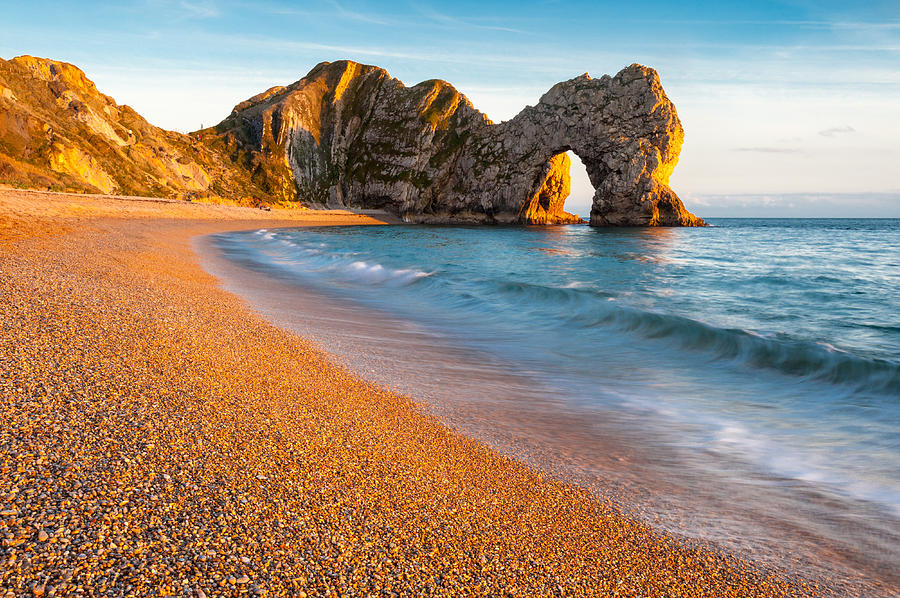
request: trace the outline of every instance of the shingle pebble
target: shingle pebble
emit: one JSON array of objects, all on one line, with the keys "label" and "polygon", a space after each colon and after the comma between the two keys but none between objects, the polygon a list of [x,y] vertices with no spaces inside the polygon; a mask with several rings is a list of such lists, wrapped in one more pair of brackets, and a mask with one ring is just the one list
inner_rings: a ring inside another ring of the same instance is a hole
[{"label": "shingle pebble", "polygon": [[[3,478],[0,585],[13,595],[138,596],[504,596],[811,596],[822,591],[809,582],[723,554],[718,548],[676,539],[629,518],[585,491],[550,479],[444,427],[408,399],[359,380],[331,362],[310,343],[271,326],[217,284],[197,263],[189,240],[200,233],[271,226],[278,212],[253,214],[217,207],[0,192],[0,470]],[[362,222],[361,217],[318,215],[311,222]]]}]

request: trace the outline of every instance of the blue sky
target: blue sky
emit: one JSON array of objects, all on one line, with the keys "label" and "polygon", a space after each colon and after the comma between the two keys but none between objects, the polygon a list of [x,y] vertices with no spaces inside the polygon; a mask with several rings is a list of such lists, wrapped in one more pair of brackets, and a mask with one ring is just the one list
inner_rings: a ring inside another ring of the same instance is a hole
[{"label": "blue sky", "polygon": [[[671,183],[687,205],[701,215],[900,216],[900,148],[900,1],[862,3],[800,0],[781,2],[695,2],[688,7],[669,1],[593,2],[425,2],[166,0],[102,2],[4,2],[0,57],[33,54],[72,62],[85,70],[102,91],[131,106],[159,126],[185,131],[220,121],[240,101],[273,85],[294,82],[320,61],[346,58],[382,66],[409,85],[428,78],[448,79],[496,122],[511,117],[558,81],[586,72],[599,77],[636,61],[656,68],[687,129],[685,146]],[[583,213],[592,192],[581,168],[576,167],[570,209]]]}]

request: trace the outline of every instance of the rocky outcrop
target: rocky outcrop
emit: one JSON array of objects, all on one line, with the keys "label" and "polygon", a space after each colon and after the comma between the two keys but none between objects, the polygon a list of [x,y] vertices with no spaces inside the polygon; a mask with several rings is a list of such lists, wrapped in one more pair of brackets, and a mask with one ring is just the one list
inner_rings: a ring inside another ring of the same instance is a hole
[{"label": "rocky outcrop", "polygon": [[63,62],[24,56],[0,62],[0,183],[97,192],[159,196],[219,196],[247,203],[297,202],[311,206],[386,209],[411,222],[552,224],[581,221],[563,210],[570,188],[568,150],[581,157],[595,190],[590,220],[593,225],[702,225],[703,221],[688,213],[668,183],[683,141],[682,126],[653,69],[637,65],[595,80],[586,75],[558,84],[511,120],[494,125],[449,83],[433,79],[408,88],[381,68],[347,61],[317,64],[304,79],[285,87],[274,87],[237,105],[229,117],[217,126],[189,136],[153,127],[132,109],[99,92],[79,68]]},{"label": "rocky outcrop", "polygon": [[479,197],[483,203],[493,201],[499,211],[508,212],[520,203],[520,198],[534,188],[535,173],[544,172],[550,159],[570,149],[582,160],[595,191],[590,220],[593,226],[703,226],[703,221],[688,212],[667,182],[677,162],[684,133],[673,104],[668,100],[654,69],[632,64],[615,75],[593,79],[587,75],[557,84],[542,97],[536,106],[528,107],[511,120],[492,127],[472,139],[467,153],[457,166],[455,185],[466,179],[471,183],[461,191],[468,197]]},{"label": "rocky outcrop", "polygon": [[505,123],[493,124],[450,84],[433,79],[408,88],[378,67],[343,61],[317,65],[305,78],[289,86],[273,88],[236,106],[231,115],[216,127],[216,147],[252,170],[255,183],[278,197],[303,200],[330,207],[386,208],[413,222],[556,223],[578,220],[562,210],[569,188],[567,150],[576,153],[584,163],[595,190],[590,222],[595,225],[702,225],[703,221],[689,213],[667,183],[677,161],[683,138],[682,126],[653,69],[633,64],[616,75],[593,79],[586,75],[556,85],[536,104]]},{"label": "rocky outcrop", "polygon": [[188,136],[154,127],[128,106],[118,105],[112,98],[101,93],[79,68],[67,63],[22,55],[9,61],[0,59],[0,182],[14,185],[80,191],[172,197],[214,195],[238,199],[251,195],[262,196],[249,179],[249,174],[233,165],[230,160]]},{"label": "rocky outcrop", "polygon": [[567,153],[561,153],[551,158],[547,175],[536,194],[522,206],[523,211],[517,220],[532,224],[555,224],[578,223],[582,222],[581,217],[563,212],[563,204],[570,193],[571,181],[570,177],[571,161]]}]

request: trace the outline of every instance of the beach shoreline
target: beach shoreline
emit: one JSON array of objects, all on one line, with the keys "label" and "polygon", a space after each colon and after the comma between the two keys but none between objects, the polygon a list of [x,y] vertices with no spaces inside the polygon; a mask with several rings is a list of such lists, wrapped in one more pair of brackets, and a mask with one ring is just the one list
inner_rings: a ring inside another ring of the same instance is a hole
[{"label": "beach shoreline", "polygon": [[2,190],[0,194],[0,266],[2,302],[2,468],[12,481],[3,502],[3,585],[15,595],[69,594],[76,591],[166,595],[515,595],[774,596],[846,594],[843,588],[815,588],[803,580],[726,555],[714,546],[690,545],[631,520],[582,490],[552,480],[444,427],[407,399],[353,377],[307,341],[270,325],[199,266],[190,239],[215,232],[279,226],[378,224],[372,216],[312,211],[265,212],[242,208]]},{"label": "beach shoreline", "polygon": [[[717,452],[693,453],[683,438],[668,436],[658,413],[635,410],[628,404],[604,406],[598,401],[588,405],[578,402],[579,389],[561,389],[558,381],[497,351],[484,350],[484,340],[446,330],[414,308],[408,313],[403,306],[405,286],[390,288],[393,304],[378,302],[366,291],[378,292],[379,284],[361,283],[346,289],[339,278],[324,286],[316,270],[333,258],[318,251],[329,236],[358,236],[360,254],[351,254],[350,273],[364,265],[382,278],[396,272],[366,250],[366,237],[416,233],[417,227],[402,227],[393,231],[260,230],[196,237],[193,242],[205,269],[222,281],[224,289],[245,299],[250,309],[278,327],[310,341],[347,370],[369,382],[412,398],[421,409],[452,429],[552,478],[588,490],[626,515],[683,539],[713,542],[727,552],[816,580],[842,580],[848,584],[894,587],[896,521],[876,504],[851,499],[826,487],[783,476]],[[399,276],[421,276],[415,265],[406,264]],[[446,230],[425,227],[421,236],[432,239]]]}]

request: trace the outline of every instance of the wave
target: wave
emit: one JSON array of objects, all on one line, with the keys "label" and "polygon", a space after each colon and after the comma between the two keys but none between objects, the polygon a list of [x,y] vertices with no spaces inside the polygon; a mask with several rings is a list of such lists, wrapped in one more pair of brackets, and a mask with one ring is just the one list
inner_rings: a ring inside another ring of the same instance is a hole
[{"label": "wave", "polygon": [[231,251],[242,253],[247,258],[301,277],[317,277],[336,279],[340,281],[365,285],[392,286],[405,286],[432,275],[432,273],[408,268],[394,268],[369,260],[361,260],[358,252],[352,251],[334,252],[328,251],[326,243],[299,243],[290,236],[283,233],[261,229],[252,234],[258,239],[255,245],[231,245],[226,237],[222,237],[223,244],[228,244]]},{"label": "wave", "polygon": [[742,329],[724,329],[682,316],[660,314],[617,305],[595,320],[592,326],[601,326],[636,335],[646,339],[663,341],[678,349],[704,353],[717,360],[727,360],[749,368],[772,369],[790,376],[836,385],[846,386],[854,390],[900,395],[900,365],[886,360],[869,358],[848,353],[825,343],[791,339],[777,334],[766,335]]},{"label": "wave", "polygon": [[284,269],[297,276],[319,278],[327,286],[330,281],[354,287],[406,287],[427,279],[431,281],[418,292],[427,294],[428,303],[435,307],[440,304],[458,316],[477,317],[484,321],[504,322],[512,318],[526,319],[529,327],[581,330],[603,329],[613,333],[631,335],[677,350],[702,354],[712,361],[728,362],[740,368],[773,370],[791,377],[846,387],[851,390],[900,396],[900,363],[845,352],[826,343],[792,338],[786,335],[734,328],[723,328],[684,316],[659,313],[625,305],[629,292],[609,293],[592,287],[588,283],[568,282],[558,286],[490,278],[449,280],[445,277],[432,277],[436,273],[412,268],[392,267],[352,251],[329,248],[322,242],[297,242],[297,236],[281,237],[279,233],[263,229],[254,234],[262,244],[259,248],[269,264]]},{"label": "wave", "polygon": [[774,370],[789,376],[835,385],[845,386],[853,390],[900,395],[900,364],[885,360],[852,354],[827,343],[793,339],[785,335],[734,328],[722,328],[683,316],[657,313],[623,305],[614,294],[575,286],[555,287],[519,282],[496,283],[496,290],[506,296],[504,303],[518,304],[531,315],[534,321],[539,321],[538,312],[554,315],[560,325],[576,328],[601,328],[664,344],[671,348],[704,354],[715,361],[727,361],[742,367]]},{"label": "wave", "polygon": [[405,285],[410,284],[422,278],[429,277],[432,273],[410,269],[393,269],[377,263],[372,263],[364,261],[355,261],[350,263],[347,269],[353,276],[356,280],[371,284],[394,284]]},{"label": "wave", "polygon": [[[878,476],[853,476],[834,468],[834,454],[805,451],[785,451],[784,447],[768,438],[762,433],[735,422],[721,423],[713,432],[712,442],[707,446],[713,450],[740,455],[762,465],[776,474],[818,485],[823,484],[830,487],[842,489],[852,497],[885,505],[895,514],[900,516],[900,495],[895,487]],[[853,462],[860,470],[867,469],[867,463],[862,460]]]}]

